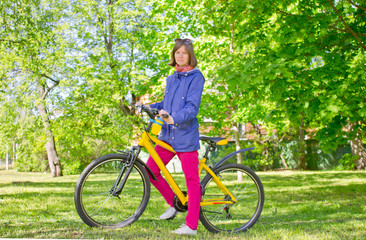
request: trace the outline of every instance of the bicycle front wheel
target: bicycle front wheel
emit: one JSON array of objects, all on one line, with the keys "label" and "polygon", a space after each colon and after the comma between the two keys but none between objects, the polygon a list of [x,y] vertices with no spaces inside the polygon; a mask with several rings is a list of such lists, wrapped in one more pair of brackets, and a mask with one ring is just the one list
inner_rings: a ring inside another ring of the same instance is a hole
[{"label": "bicycle front wheel", "polygon": [[[125,155],[119,154],[110,154],[101,157],[89,164],[84,170],[77,181],[74,198],[77,211],[82,220],[88,225],[92,227],[117,228],[123,227],[132,223],[138,219],[145,209],[148,203],[150,195],[150,182],[146,170],[142,164],[136,161],[121,192],[117,197],[112,194],[116,180],[120,174],[123,167],[128,168],[126,162],[129,158]],[[124,174],[128,171],[122,171]]]},{"label": "bicycle front wheel", "polygon": [[[259,178],[249,167],[238,164],[225,164],[214,170],[215,174],[220,178],[220,180],[229,191],[236,198],[237,202],[232,204],[218,204],[203,206],[201,207],[200,216],[200,220],[207,230],[215,233],[224,231],[233,233],[234,232],[241,232],[245,231],[254,225],[258,219],[262,211],[264,203],[264,192],[262,184]],[[229,200],[229,195],[226,195],[221,191],[213,180],[212,176],[208,175],[202,180],[203,193],[201,201],[209,201],[213,199],[222,199]]]}]

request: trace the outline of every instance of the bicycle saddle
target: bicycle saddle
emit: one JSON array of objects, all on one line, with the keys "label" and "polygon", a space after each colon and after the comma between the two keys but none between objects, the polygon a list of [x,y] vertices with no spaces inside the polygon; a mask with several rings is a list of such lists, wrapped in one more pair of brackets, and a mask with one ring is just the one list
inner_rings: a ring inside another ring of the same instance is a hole
[{"label": "bicycle saddle", "polygon": [[225,145],[229,142],[228,141],[226,138],[218,137],[212,137],[204,136],[200,136],[200,140],[203,141],[209,142],[210,143],[214,143],[218,145]]}]

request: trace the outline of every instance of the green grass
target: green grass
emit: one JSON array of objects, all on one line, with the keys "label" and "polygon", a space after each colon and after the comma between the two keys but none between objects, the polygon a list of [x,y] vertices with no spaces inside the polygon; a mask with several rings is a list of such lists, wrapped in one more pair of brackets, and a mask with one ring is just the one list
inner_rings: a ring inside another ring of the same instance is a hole
[{"label": "green grass", "polygon": [[50,174],[28,173],[0,170],[0,238],[41,238],[116,239],[260,239],[366,239],[366,172],[338,172],[334,171],[320,172],[259,172],[258,174],[263,183],[266,195],[265,206],[259,221],[247,232],[233,235],[221,234],[211,234],[200,224],[198,230],[198,235],[193,237],[177,236],[169,233],[184,222],[184,214],[178,215],[173,221],[162,221],[158,219],[167,206],[156,190],[152,188],[152,192],[149,204],[146,210],[139,220],[130,226],[121,229],[113,230],[90,228],[83,223],[78,216],[74,207],[73,196],[74,189],[78,176],[67,176],[53,179]]}]

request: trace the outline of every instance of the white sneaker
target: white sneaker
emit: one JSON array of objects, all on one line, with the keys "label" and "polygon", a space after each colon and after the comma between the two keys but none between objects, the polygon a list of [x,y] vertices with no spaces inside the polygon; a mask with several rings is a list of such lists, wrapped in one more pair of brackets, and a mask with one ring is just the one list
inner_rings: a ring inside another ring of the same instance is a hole
[{"label": "white sneaker", "polygon": [[166,212],[161,215],[160,218],[162,220],[170,220],[174,218],[177,214],[177,210],[173,207],[169,207],[166,211]]},{"label": "white sneaker", "polygon": [[195,235],[197,234],[197,230],[193,230],[185,224],[182,224],[179,228],[171,232],[171,233],[180,234],[191,235]]}]

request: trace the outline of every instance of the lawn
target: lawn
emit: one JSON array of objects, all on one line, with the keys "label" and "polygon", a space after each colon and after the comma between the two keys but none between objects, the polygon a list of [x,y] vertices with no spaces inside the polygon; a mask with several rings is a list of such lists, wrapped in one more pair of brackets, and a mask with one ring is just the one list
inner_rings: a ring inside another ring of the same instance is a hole
[{"label": "lawn", "polygon": [[184,214],[179,215],[172,221],[159,221],[159,216],[167,206],[153,187],[149,204],[146,210],[139,220],[132,225],[121,229],[113,230],[90,228],[83,223],[78,216],[74,207],[73,196],[74,189],[78,176],[68,176],[53,178],[49,174],[35,173],[20,173],[12,170],[10,171],[0,170],[0,238],[11,238],[94,239],[226,239],[360,239],[366,239],[366,172],[338,171],[314,172],[298,171],[274,172],[257,172],[264,186],[266,196],[265,205],[260,220],[247,232],[233,235],[223,234],[211,234],[200,223],[197,236],[192,237],[176,236],[169,233],[184,222]]}]

